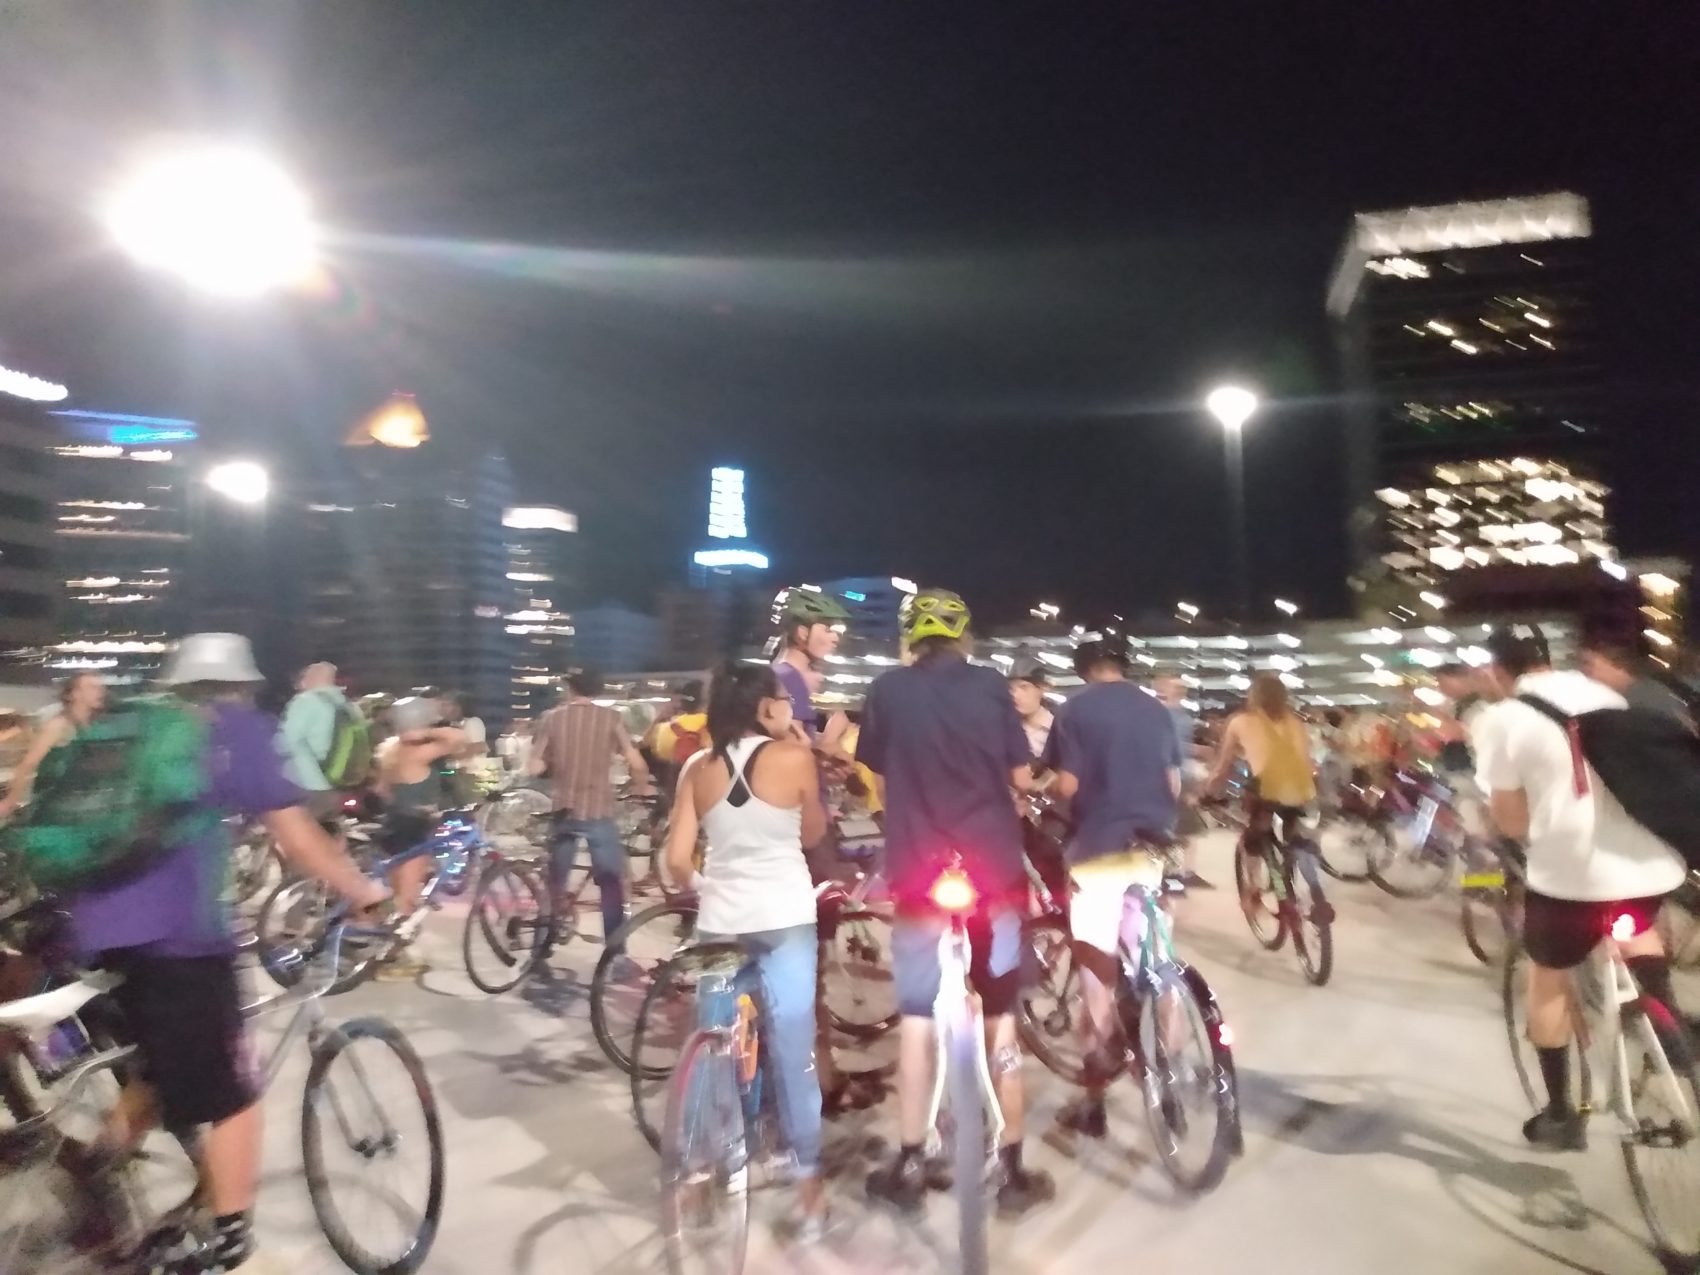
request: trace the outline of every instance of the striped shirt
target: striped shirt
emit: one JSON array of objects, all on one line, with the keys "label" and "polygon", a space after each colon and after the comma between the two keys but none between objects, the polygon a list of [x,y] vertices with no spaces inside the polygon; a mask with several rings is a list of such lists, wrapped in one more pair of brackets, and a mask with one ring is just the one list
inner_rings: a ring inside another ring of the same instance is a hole
[{"label": "striped shirt", "polygon": [[541,760],[544,774],[551,779],[553,809],[584,819],[612,818],[615,812],[615,796],[611,770],[612,758],[632,746],[619,711],[584,701],[573,701],[545,712],[536,730],[533,761]]}]

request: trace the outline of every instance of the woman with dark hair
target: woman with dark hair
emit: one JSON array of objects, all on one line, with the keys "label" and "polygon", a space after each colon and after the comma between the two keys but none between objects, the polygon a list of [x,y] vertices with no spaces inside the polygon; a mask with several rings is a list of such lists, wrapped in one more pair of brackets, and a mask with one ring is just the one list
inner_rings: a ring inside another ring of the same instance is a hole
[{"label": "woman with dark hair", "polygon": [[[810,746],[793,739],[791,699],[770,666],[726,664],[715,674],[709,696],[706,725],[711,746],[686,762],[679,779],[666,852],[667,870],[674,882],[690,882],[699,897],[699,938],[740,940],[758,969],[782,1126],[798,1165],[804,1236],[816,1236],[824,1229],[825,1203],[821,1164],[821,1095],[813,1058],[817,957],[816,898],[802,847],[819,840],[827,831],[816,766]],[[700,827],[708,849],[700,873],[692,867]]]},{"label": "woman with dark hair", "polygon": [[14,767],[5,796],[0,799],[0,821],[8,818],[28,800],[35,777],[48,753],[70,741],[80,731],[89,726],[105,707],[107,688],[99,674],[84,671],[75,674],[61,681],[58,692],[60,710],[37,729],[28,749]]}]

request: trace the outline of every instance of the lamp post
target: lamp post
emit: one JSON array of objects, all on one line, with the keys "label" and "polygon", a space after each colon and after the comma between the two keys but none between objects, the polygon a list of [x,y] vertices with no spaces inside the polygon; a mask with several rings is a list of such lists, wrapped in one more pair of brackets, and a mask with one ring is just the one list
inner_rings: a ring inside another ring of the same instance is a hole
[{"label": "lamp post", "polygon": [[1226,444],[1234,545],[1234,603],[1238,618],[1243,624],[1249,617],[1246,518],[1243,467],[1242,428],[1260,405],[1257,396],[1243,387],[1228,385],[1211,390],[1205,401],[1206,408],[1223,428]]}]

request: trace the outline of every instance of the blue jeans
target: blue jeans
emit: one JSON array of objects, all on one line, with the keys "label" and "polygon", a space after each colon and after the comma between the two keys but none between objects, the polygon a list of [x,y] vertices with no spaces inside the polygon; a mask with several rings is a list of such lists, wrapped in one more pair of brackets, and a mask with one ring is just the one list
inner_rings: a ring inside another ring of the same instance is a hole
[{"label": "blue jeans", "polygon": [[553,897],[559,900],[576,861],[579,841],[583,840],[589,847],[592,877],[598,887],[605,938],[613,935],[625,921],[624,884],[627,858],[614,819],[581,819],[564,812],[555,812],[553,819],[549,882]]},{"label": "blue jeans", "polygon": [[756,969],[761,989],[762,1024],[769,1064],[764,1076],[775,1085],[776,1105],[785,1139],[803,1174],[814,1175],[820,1172],[822,1141],[821,1093],[813,1055],[815,1031],[815,1000],[818,948],[817,927],[811,924],[730,936],[698,935],[700,941],[735,941],[742,945]]}]

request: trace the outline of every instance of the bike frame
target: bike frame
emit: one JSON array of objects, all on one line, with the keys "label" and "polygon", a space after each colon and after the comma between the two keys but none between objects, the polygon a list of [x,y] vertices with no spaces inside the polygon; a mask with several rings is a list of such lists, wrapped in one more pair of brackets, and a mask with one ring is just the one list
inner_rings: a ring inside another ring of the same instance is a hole
[{"label": "bike frame", "polygon": [[[1628,1046],[1623,1030],[1622,1008],[1638,1001],[1641,995],[1615,940],[1607,938],[1571,976],[1571,1016],[1579,1045],[1590,1062],[1582,1102],[1584,1113],[1595,1110],[1596,1076],[1605,1074],[1604,1104],[1618,1122],[1618,1133],[1627,1140],[1639,1133],[1630,1086]],[[1675,1100],[1673,1106],[1689,1129],[1695,1129],[1695,1115],[1658,1037],[1643,1016],[1636,1021],[1650,1056],[1656,1060],[1659,1082],[1667,1086],[1667,1097]],[[1593,1066],[1595,1060],[1604,1061],[1604,1069]]]}]

